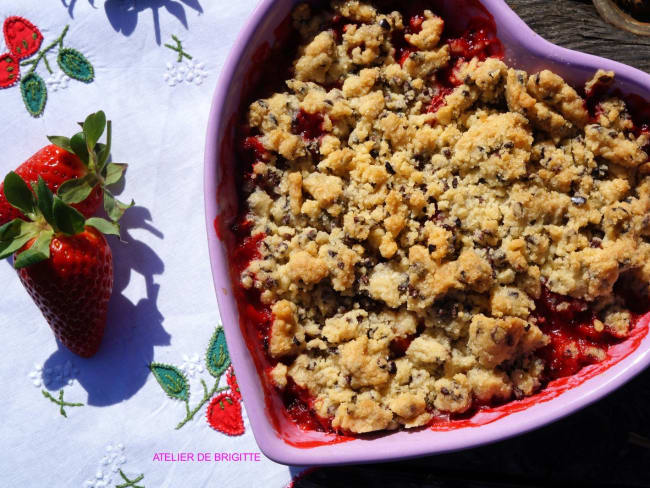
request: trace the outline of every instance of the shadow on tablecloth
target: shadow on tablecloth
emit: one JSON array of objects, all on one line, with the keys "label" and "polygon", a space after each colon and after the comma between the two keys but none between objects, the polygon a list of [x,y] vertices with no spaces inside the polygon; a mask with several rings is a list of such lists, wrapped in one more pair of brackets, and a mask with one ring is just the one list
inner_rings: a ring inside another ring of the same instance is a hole
[{"label": "shadow on tablecloth", "polygon": [[[106,0],[104,4],[104,9],[111,25],[116,32],[120,32],[125,36],[131,35],[135,30],[137,26],[139,14],[146,10],[150,10],[153,17],[154,32],[157,44],[161,45],[160,18],[160,10],[164,8],[167,12],[176,18],[187,30],[188,26],[185,8],[186,6],[200,14],[204,11],[198,0]],[[74,17],[74,10],[77,0],[61,0],[62,5],[67,8],[70,17]],[[94,0],[88,0],[91,5],[94,6]]]},{"label": "shadow on tablecloth", "polygon": [[[152,248],[132,237],[129,232],[133,229],[144,229],[162,239],[164,235],[151,225],[151,216],[148,210],[142,207],[133,207],[126,212],[121,222],[124,242],[109,238],[115,265],[115,282],[109,306],[107,325],[103,341],[98,353],[90,359],[80,359],[59,343],[59,348],[45,362],[44,366],[62,364],[69,360],[74,361],[78,366],[79,372],[76,379],[88,393],[87,405],[104,406],[115,404],[131,397],[143,386],[149,374],[147,366],[153,359],[154,346],[170,344],[170,337],[161,324],[164,318],[158,309],[157,302],[160,284],[155,283],[154,276],[163,274],[164,264]],[[144,279],[146,296],[133,304],[124,293],[135,273]],[[65,386],[52,379],[45,386],[51,391]]]}]

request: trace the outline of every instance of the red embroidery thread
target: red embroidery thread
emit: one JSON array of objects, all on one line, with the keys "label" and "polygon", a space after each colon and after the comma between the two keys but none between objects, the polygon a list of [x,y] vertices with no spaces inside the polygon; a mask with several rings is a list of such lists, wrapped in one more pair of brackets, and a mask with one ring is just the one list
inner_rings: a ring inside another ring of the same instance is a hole
[{"label": "red embroidery thread", "polygon": [[17,16],[12,16],[5,19],[3,27],[3,31],[6,44],[10,52],[19,60],[30,56],[37,52],[40,47],[43,40],[43,36],[38,28],[25,18]]},{"label": "red embroidery thread", "polygon": [[228,392],[224,392],[213,398],[207,409],[206,417],[210,426],[214,429],[231,436],[236,436],[241,435],[245,432],[240,401]]}]

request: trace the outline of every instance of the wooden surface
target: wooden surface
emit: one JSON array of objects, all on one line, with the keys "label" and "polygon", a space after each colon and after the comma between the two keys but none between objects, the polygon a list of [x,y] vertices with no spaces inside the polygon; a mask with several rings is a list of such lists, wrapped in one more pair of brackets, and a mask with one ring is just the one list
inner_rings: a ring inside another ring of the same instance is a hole
[{"label": "wooden surface", "polygon": [[546,39],[564,47],[608,58],[628,64],[650,73],[650,37],[639,36],[616,28],[602,20],[589,0],[506,0],[513,10],[536,32]]},{"label": "wooden surface", "polygon": [[[650,374],[649,370],[603,400],[561,421],[516,438],[471,450],[401,462],[372,465],[317,469],[296,484],[296,488],[349,487],[353,488],[372,487],[490,488],[571,486],[578,487],[585,486],[650,487]],[[513,9],[538,33],[550,41],[566,47],[610,58],[650,72],[650,39],[620,31],[602,21],[589,1],[569,0],[507,0]]]}]

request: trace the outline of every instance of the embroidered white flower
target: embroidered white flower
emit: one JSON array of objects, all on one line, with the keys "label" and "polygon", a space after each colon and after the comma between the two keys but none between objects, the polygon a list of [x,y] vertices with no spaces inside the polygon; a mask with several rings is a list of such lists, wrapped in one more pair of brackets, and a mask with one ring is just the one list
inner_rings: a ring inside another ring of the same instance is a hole
[{"label": "embroidered white flower", "polygon": [[57,387],[59,387],[65,384],[70,385],[74,384],[74,378],[78,375],[79,371],[73,363],[68,359],[64,364],[54,365],[56,366],[45,367],[40,363],[34,363],[34,368],[28,375],[34,386],[39,388],[42,386],[48,387],[50,385]]},{"label": "embroidered white flower", "polygon": [[204,369],[201,359],[197,353],[191,355],[183,354],[182,356],[183,362],[180,369],[190,378],[192,378],[196,375],[203,373]]},{"label": "embroidered white flower", "polygon": [[126,462],[125,447],[121,442],[116,444],[108,444],[105,449],[105,455],[100,459],[98,468],[93,478],[85,481],[83,485],[84,488],[101,488],[113,486],[112,480]]},{"label": "embroidered white flower", "polygon": [[60,71],[51,75],[46,81],[46,83],[51,90],[54,91],[66,89],[70,80],[70,79],[64,72]]},{"label": "embroidered white flower", "polygon": [[167,62],[166,70],[162,77],[167,83],[171,87],[184,83],[190,84],[201,85],[203,81],[208,75],[204,64],[193,59],[189,60],[186,60],[180,63]]}]

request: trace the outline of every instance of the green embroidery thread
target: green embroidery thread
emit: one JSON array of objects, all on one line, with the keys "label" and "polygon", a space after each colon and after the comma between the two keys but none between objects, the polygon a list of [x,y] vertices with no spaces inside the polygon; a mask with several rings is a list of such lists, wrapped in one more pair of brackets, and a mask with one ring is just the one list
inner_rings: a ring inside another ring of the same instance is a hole
[{"label": "green embroidery thread", "polygon": [[43,396],[51,401],[56,404],[60,406],[59,412],[63,417],[67,418],[67,414],[64,407],[80,407],[85,405],[82,403],[73,403],[67,402],[63,400],[64,392],[63,388],[59,392],[59,398],[55,399],[48,391],[42,390]]},{"label": "green embroidery thread", "polygon": [[206,354],[206,366],[208,370],[213,377],[220,377],[230,364],[230,359],[227,351],[227,347],[223,328],[219,327],[215,332],[210,340]]},{"label": "green embroidery thread", "polygon": [[57,61],[62,71],[71,78],[87,83],[93,82],[94,76],[94,68],[81,52],[71,48],[61,48],[57,57]]},{"label": "green embroidery thread", "polygon": [[[170,398],[182,400],[185,404],[186,417],[176,426],[176,430],[183,427],[188,421],[192,420],[198,411],[215,395],[223,391],[229,390],[229,386],[218,388],[222,373],[231,365],[223,329],[220,325],[215,331],[209,343],[206,353],[206,366],[211,375],[215,377],[215,383],[209,390],[206,383],[202,378],[200,381],[203,388],[203,397],[195,407],[190,410],[189,401],[189,390],[187,379],[179,369],[174,366],[152,362],[149,367],[160,385]],[[176,388],[175,394],[170,394],[170,384]],[[178,377],[182,378],[184,387],[180,388],[181,381]],[[164,375],[168,373],[173,376],[173,380],[168,376]]]},{"label": "green embroidery thread", "polygon": [[24,76],[20,83],[22,97],[28,111],[32,116],[37,117],[43,113],[47,99],[47,88],[45,82],[35,71],[42,60],[49,74],[54,74],[47,57],[49,52],[58,46],[57,64],[68,77],[87,83],[94,81],[94,68],[85,56],[77,50],[63,46],[63,40],[68,32],[70,25],[66,25],[62,32],[56,39],[36,53],[35,57],[21,62],[19,66],[31,66],[29,70]]},{"label": "green embroidery thread", "polygon": [[115,488],[126,488],[130,487],[135,488],[145,488],[144,486],[140,485],[136,485],[136,483],[140,481],[144,478],[144,474],[140,474],[139,476],[132,480],[131,480],[125,475],[121,469],[119,469],[119,473],[125,482],[125,483],[117,485],[116,486]]},{"label": "green embroidery thread", "polygon": [[170,398],[182,400],[187,402],[189,399],[189,387],[186,376],[177,368],[171,365],[159,363],[151,363],[149,367],[158,382],[165,392]]},{"label": "green embroidery thread", "polygon": [[191,60],[193,57],[186,52],[182,47],[182,43],[178,37],[172,34],[172,38],[176,43],[176,47],[169,44],[164,44],[164,46],[178,53],[177,62],[182,62],[183,56]]},{"label": "green embroidery thread", "polygon": [[57,45],[63,50],[63,46],[62,42],[69,29],[69,25],[66,25],[60,36],[51,43],[46,47],[40,50],[35,58],[27,61],[22,61],[21,66],[33,65],[27,74],[31,74],[36,68],[41,60],[42,59],[49,73],[53,74],[52,70],[47,59],[46,54]]},{"label": "green embroidery thread", "polygon": [[41,115],[45,107],[47,99],[47,89],[44,81],[36,72],[30,72],[21,79],[20,86],[21,94],[26,108],[32,116],[37,117]]}]

